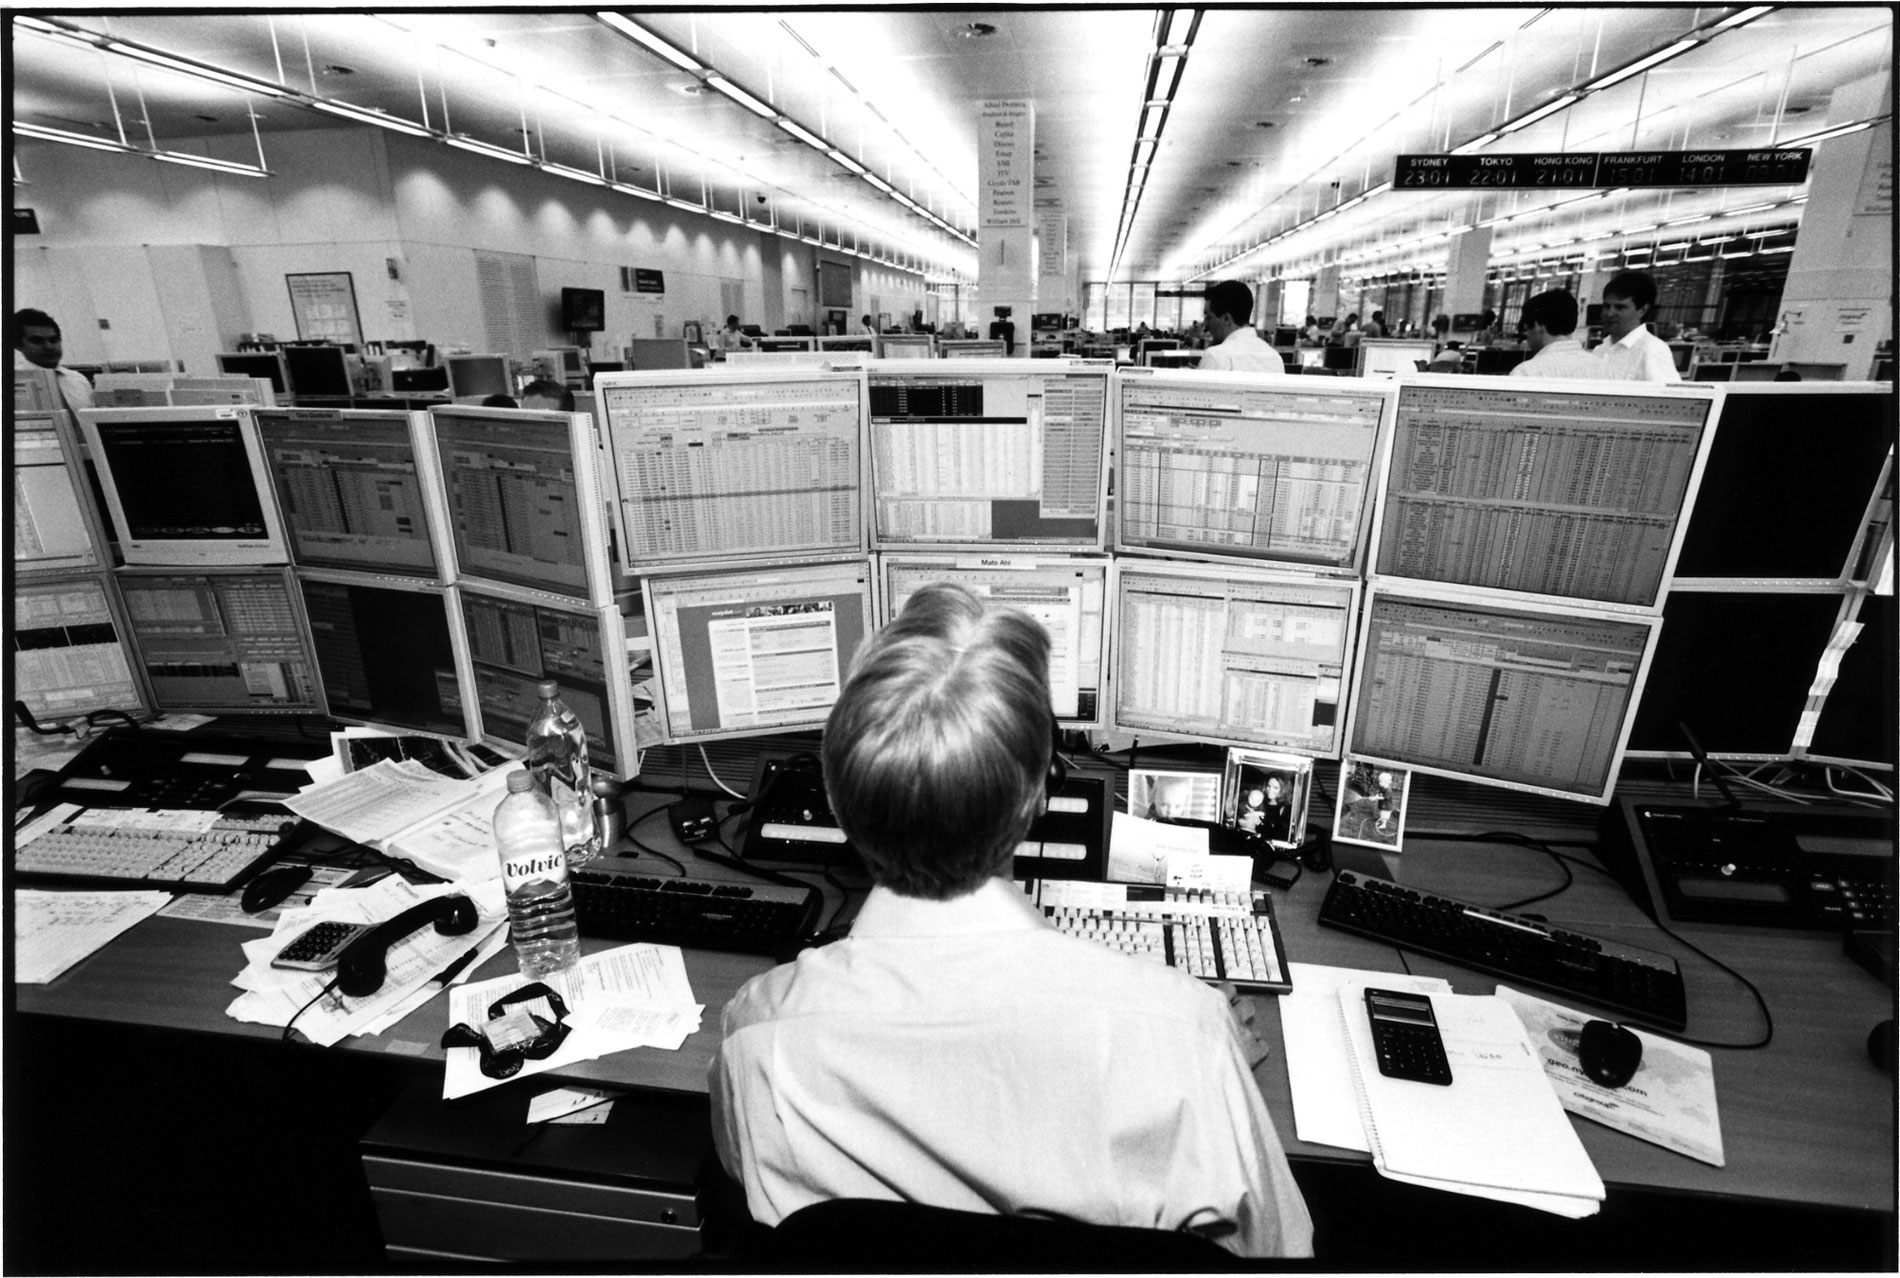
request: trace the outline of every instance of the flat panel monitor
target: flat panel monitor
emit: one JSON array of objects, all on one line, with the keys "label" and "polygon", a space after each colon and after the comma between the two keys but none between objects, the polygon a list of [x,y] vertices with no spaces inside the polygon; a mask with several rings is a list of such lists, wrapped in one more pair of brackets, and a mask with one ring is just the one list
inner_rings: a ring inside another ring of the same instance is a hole
[{"label": "flat panel monitor", "polygon": [[273,351],[218,353],[216,359],[220,373],[269,380],[274,395],[282,397],[289,393],[290,385],[282,353]]},{"label": "flat panel monitor", "polygon": [[1000,339],[940,340],[937,345],[937,355],[941,358],[1004,358],[1008,353],[1006,343]]},{"label": "flat panel monitor", "polygon": [[881,362],[868,369],[873,547],[884,549],[956,546],[1082,551],[1103,549],[1105,536],[1108,371],[1051,361],[987,360],[947,364],[941,361]]},{"label": "flat panel monitor", "polygon": [[287,345],[279,348],[283,357],[292,395],[301,398],[346,398],[355,393],[347,357],[341,345]]},{"label": "flat panel monitor", "polygon": [[822,728],[856,651],[872,629],[872,573],[867,560],[832,564],[769,566],[748,570],[645,577],[643,584],[645,610],[653,647],[659,722],[666,741],[681,742]]},{"label": "flat panel monitor", "polygon": [[397,368],[391,370],[391,389],[393,393],[418,395],[434,393],[447,393],[450,388],[448,368],[441,366],[405,369]]},{"label": "flat panel monitor", "polygon": [[1376,530],[1374,574],[1448,585],[1491,588],[1532,596],[1654,610],[1672,563],[1714,410],[1714,390],[1689,384],[1659,385],[1421,377],[1400,384],[1396,420]]},{"label": "flat panel monitor", "polygon": [[1117,549],[1288,563],[1354,572],[1363,559],[1378,444],[1395,394],[1390,384],[1339,379],[1289,378],[1275,374],[1201,373],[1121,374],[1116,381],[1118,482]]},{"label": "flat panel monitor", "polygon": [[1869,594],[1862,599],[1853,623],[1860,627],[1855,640],[1841,653],[1838,671],[1814,722],[1805,748],[1809,758],[1894,771],[1896,760],[1896,667],[1896,597],[1891,594]]},{"label": "flat panel monitor", "polygon": [[1428,339],[1413,341],[1398,339],[1364,339],[1359,345],[1359,376],[1390,379],[1401,374],[1410,374],[1421,371],[1421,364],[1428,363],[1434,356],[1434,342]]},{"label": "flat panel monitor", "polygon": [[916,590],[939,581],[961,585],[994,604],[1012,606],[1030,615],[1043,626],[1051,641],[1050,680],[1053,711],[1059,724],[1069,728],[1100,728],[1106,724],[1109,628],[1107,612],[1108,560],[1036,556],[887,554],[880,557],[879,625],[895,619]]},{"label": "flat panel monitor", "polygon": [[1300,340],[1301,331],[1298,327],[1287,325],[1275,326],[1271,342],[1276,348],[1282,347],[1289,348],[1297,346]]},{"label": "flat panel monitor", "polygon": [[186,570],[120,569],[118,580],[140,664],[157,710],[205,713],[305,713],[321,708],[314,659],[300,596],[287,569]]},{"label": "flat panel monitor", "polygon": [[815,348],[816,337],[797,337],[785,335],[759,338],[755,343],[757,349],[762,352],[771,353],[812,352]]},{"label": "flat panel monitor", "polygon": [[446,512],[437,461],[424,439],[421,424],[408,412],[384,410],[277,409],[257,411],[255,418],[286,528],[292,561],[299,566],[369,571],[441,579],[436,546],[446,534]]},{"label": "flat panel monitor", "polygon": [[467,652],[453,590],[427,583],[304,571],[298,575],[327,713],[338,720],[462,740],[473,738],[475,732],[467,694]]},{"label": "flat panel monitor", "polygon": [[868,355],[874,354],[877,339],[873,335],[866,334],[859,336],[824,336],[816,339],[820,351],[828,354],[849,353]]},{"label": "flat panel monitor", "polygon": [[140,711],[144,703],[130,655],[126,626],[107,576],[96,574],[13,582],[11,649],[13,679],[12,696],[43,722],[103,710]]},{"label": "flat panel monitor", "polygon": [[286,563],[288,550],[256,431],[248,412],[235,406],[82,410],[82,425],[126,563],[172,566]]},{"label": "flat panel monitor", "polygon": [[894,359],[931,358],[936,354],[936,339],[930,334],[887,335],[878,337],[878,353],[881,358]]},{"label": "flat panel monitor", "polygon": [[1721,412],[1674,573],[1678,578],[1750,578],[1836,580],[1846,573],[1893,444],[1896,401],[1892,386],[1874,383],[1794,384],[1733,384],[1723,392]]},{"label": "flat panel monitor", "polygon": [[597,471],[597,450],[591,425],[584,416],[556,412],[442,406],[429,411],[446,497],[449,535],[457,575],[524,587],[601,606],[612,600],[604,499]]},{"label": "flat panel monitor", "polygon": [[1349,753],[1426,772],[1541,794],[1607,804],[1616,782],[1625,738],[1640,695],[1659,619],[1533,604],[1504,603],[1443,592],[1389,590],[1370,588],[1351,697],[1348,736]]},{"label": "flat panel monitor", "polygon": [[1692,370],[1692,380],[1699,382],[1731,382],[1735,380],[1735,374],[1739,365],[1731,361],[1721,363],[1697,363]]},{"label": "flat panel monitor", "polygon": [[1326,367],[1326,353],[1329,348],[1323,347],[1300,347],[1296,352],[1299,369],[1321,369]]},{"label": "flat panel monitor", "polygon": [[1331,580],[1235,565],[1149,562],[1118,560],[1112,585],[1114,646],[1111,727],[1138,736],[1207,741],[1333,758],[1338,757],[1359,592],[1357,580]]},{"label": "flat panel monitor", "polygon": [[503,355],[480,354],[476,355],[449,355],[445,361],[451,394],[459,400],[497,395],[513,395],[515,391],[507,357]]},{"label": "flat panel monitor", "polygon": [[563,287],[561,291],[561,317],[563,329],[570,332],[589,332],[604,330],[605,291],[600,289],[569,287]]},{"label": "flat panel monitor", "polygon": [[1351,344],[1330,345],[1320,348],[1322,357],[1320,367],[1344,375],[1349,375],[1356,370],[1358,357],[1357,343]]},{"label": "flat panel monitor", "polygon": [[619,777],[635,771],[634,707],[624,622],[618,608],[535,600],[487,587],[464,586],[458,589],[470,653],[480,736],[486,743],[520,755],[530,724],[541,708],[537,685],[548,678],[557,681],[562,700],[574,711],[587,732],[590,766]]},{"label": "flat panel monitor", "polygon": [[638,571],[746,560],[762,556],[860,555],[864,552],[863,487],[864,382],[862,373],[824,369],[727,367],[686,373],[604,374],[595,381],[619,492],[618,521],[628,562]]},{"label": "flat panel monitor", "polygon": [[694,367],[686,339],[644,338],[631,338],[626,349],[627,367],[632,370],[642,371],[688,369]]},{"label": "flat panel monitor", "polygon": [[92,505],[78,444],[62,413],[15,413],[10,420],[13,468],[12,563],[15,573],[96,569],[108,566],[105,531]]}]

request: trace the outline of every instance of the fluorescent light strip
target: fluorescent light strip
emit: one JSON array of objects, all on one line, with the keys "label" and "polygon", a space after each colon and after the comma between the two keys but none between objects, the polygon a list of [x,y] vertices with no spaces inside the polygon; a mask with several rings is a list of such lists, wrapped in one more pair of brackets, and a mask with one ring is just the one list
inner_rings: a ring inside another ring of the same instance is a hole
[{"label": "fluorescent light strip", "polygon": [[1497,132],[1501,135],[1508,134],[1519,130],[1577,102],[1583,95],[1573,92],[1564,94],[1541,107],[1501,127]]},{"label": "fluorescent light strip", "polygon": [[596,12],[596,19],[631,39],[678,67],[696,76],[704,75],[705,68],[693,58],[666,41],[618,13],[608,11]]},{"label": "fluorescent light strip", "polygon": [[508,162],[523,165],[531,165],[534,161],[524,152],[518,152],[461,135],[448,135],[443,140],[450,146]]},{"label": "fluorescent light strip", "polygon": [[258,166],[253,166],[180,152],[168,151],[152,151],[151,158],[159,161],[241,176],[264,177],[269,176],[268,171]]},{"label": "fluorescent light strip", "polygon": [[1773,11],[1773,6],[1753,6],[1722,20],[1707,30],[1706,35],[1711,36],[1733,29],[1762,17]]},{"label": "fluorescent light strip", "polygon": [[1777,149],[1806,146],[1868,129],[1890,118],[1890,116],[1881,116],[1858,121],[1827,129],[1795,139],[1774,143],[1770,149]]},{"label": "fluorescent light strip", "polygon": [[1611,72],[1584,86],[1581,92],[1590,93],[1602,90],[1678,56],[1702,42],[1696,38],[1684,38]]},{"label": "fluorescent light strip", "polygon": [[306,105],[323,112],[360,123],[370,124],[408,135],[423,138],[434,138],[438,136],[435,132],[417,123],[382,112],[325,99],[311,99]]},{"label": "fluorescent light strip", "polygon": [[705,77],[705,83],[733,101],[760,117],[776,122],[779,114],[774,108],[736,85],[721,75],[711,74]]},{"label": "fluorescent light strip", "polygon": [[63,144],[119,153],[136,153],[136,149],[119,142],[77,133],[16,121],[11,128],[16,135]]},{"label": "fluorescent light strip", "polygon": [[163,69],[238,90],[280,99],[294,97],[293,91],[277,85],[177,58],[116,39],[108,39],[99,46],[109,51]]},{"label": "fluorescent light strip", "polygon": [[781,116],[774,121],[780,128],[806,144],[822,153],[828,154],[832,148],[829,142],[788,117]]}]

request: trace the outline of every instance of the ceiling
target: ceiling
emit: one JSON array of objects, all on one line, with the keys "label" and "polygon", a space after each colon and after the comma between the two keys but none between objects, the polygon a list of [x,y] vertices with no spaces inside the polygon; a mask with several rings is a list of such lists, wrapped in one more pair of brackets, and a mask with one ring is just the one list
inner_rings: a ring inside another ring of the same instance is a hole
[{"label": "ceiling", "polygon": [[[976,270],[978,103],[995,97],[1033,100],[1036,204],[1067,219],[1069,252],[1084,281],[1103,279],[1114,257],[1156,39],[1193,33],[1114,277],[1178,281],[1221,271],[1262,275],[1335,261],[1396,265],[1442,260],[1445,232],[1554,203],[1543,193],[1421,193],[1387,190],[1398,153],[1449,151],[1694,32],[1693,48],[1483,146],[1479,152],[1762,147],[1826,129],[1835,88],[1891,68],[1893,15],[1886,7],[1357,7],[1204,9],[1174,19],[1155,9],[650,9],[624,13],[703,68],[697,76],[605,23],[595,11],[124,13],[109,17],[36,12],[80,41],[15,26],[13,120],[155,148],[269,165],[280,133],[341,124],[309,105],[317,97],[528,156],[563,175],[622,183],[628,192],[849,245],[935,275]],[[1559,240],[1709,216],[1711,228],[1798,215],[1799,188],[1632,191],[1497,225],[1492,256],[1537,252]],[[98,47],[106,39],[290,90],[284,95],[228,87]],[[849,166],[703,82],[714,73],[856,164]],[[859,165],[914,202],[908,207],[852,171]],[[1371,188],[1375,194],[1319,224],[1313,218]]]}]

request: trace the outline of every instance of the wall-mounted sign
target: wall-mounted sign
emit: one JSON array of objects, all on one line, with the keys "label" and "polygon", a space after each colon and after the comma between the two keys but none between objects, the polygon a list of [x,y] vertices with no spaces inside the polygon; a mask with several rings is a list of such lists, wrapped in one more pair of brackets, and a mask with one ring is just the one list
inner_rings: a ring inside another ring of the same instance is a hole
[{"label": "wall-mounted sign", "polygon": [[344,344],[359,344],[363,341],[352,274],[348,272],[286,274],[297,336],[301,340],[326,340]]},{"label": "wall-mounted sign", "polygon": [[979,103],[978,151],[980,198],[980,224],[987,229],[1032,226],[1033,209],[1034,104],[1026,100],[985,100]]},{"label": "wall-mounted sign", "polygon": [[1392,184],[1396,190],[1509,189],[1580,189],[1633,187],[1696,187],[1798,184],[1806,180],[1812,152],[1809,148],[1741,150],[1497,154],[1493,155],[1399,155]]},{"label": "wall-mounted sign", "polygon": [[20,235],[41,233],[35,209],[15,207],[10,209],[10,229],[13,234]]}]

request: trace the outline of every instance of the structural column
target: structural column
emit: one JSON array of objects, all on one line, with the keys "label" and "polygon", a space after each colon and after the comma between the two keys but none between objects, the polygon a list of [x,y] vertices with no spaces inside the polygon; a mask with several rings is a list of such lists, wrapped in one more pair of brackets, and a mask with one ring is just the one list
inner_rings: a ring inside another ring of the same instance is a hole
[{"label": "structural column", "polygon": [[1447,267],[1443,311],[1449,315],[1481,313],[1484,308],[1483,300],[1493,228],[1477,227],[1452,236],[1447,250]]}]

